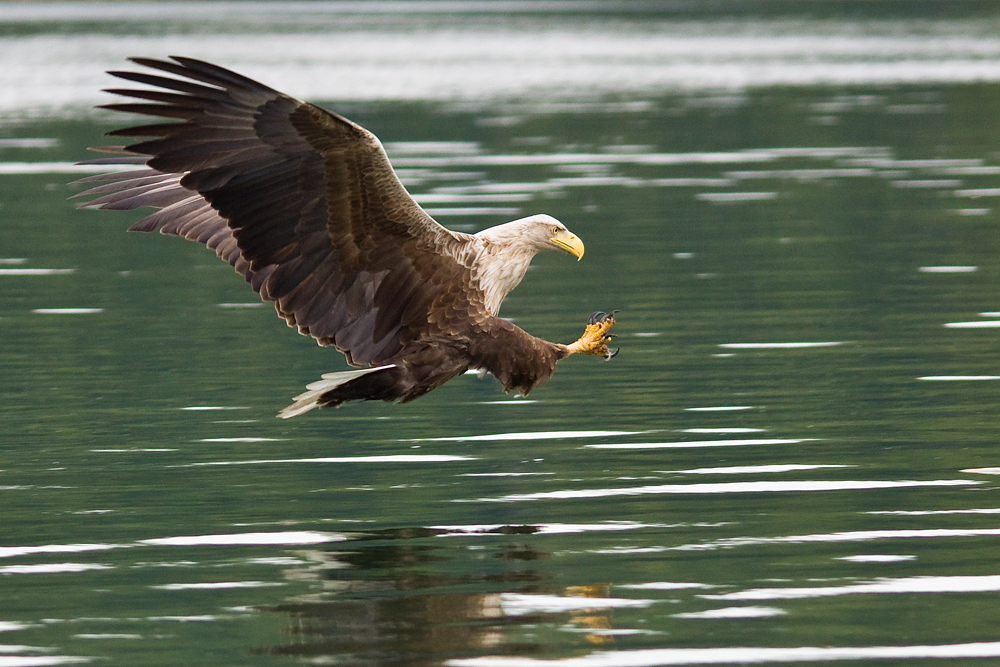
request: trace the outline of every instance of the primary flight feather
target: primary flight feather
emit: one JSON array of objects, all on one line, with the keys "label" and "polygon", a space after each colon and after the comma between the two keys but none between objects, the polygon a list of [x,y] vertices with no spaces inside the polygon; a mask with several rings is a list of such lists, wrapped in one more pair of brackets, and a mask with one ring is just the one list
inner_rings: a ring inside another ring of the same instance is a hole
[{"label": "primary flight feather", "polygon": [[136,170],[118,171],[82,179],[93,186],[78,196],[95,197],[83,207],[124,210],[150,206],[158,210],[135,223],[130,231],[159,231],[200,242],[229,262],[264,300],[274,301],[278,315],[323,346],[335,346],[357,370],[326,374],[278,415],[289,418],[319,406],[336,406],[351,400],[412,401],[471,368],[490,372],[505,389],[525,395],[552,375],[558,360],[575,353],[615,356],[607,347],[614,316],[595,312],[580,339],[568,346],[537,338],[497,315],[503,299],[520,282],[534,254],[544,250],[561,250],[582,258],[584,244],[552,216],[536,215],[470,234],[451,231],[434,221],[408,194],[394,172],[377,136],[345,118],[298,100],[221,67],[190,58],[172,57],[171,61],[135,58],[132,62],[163,74],[116,70],[112,75],[147,87],[108,90],[136,101],[105,106],[111,110],[155,116],[172,121],[115,130],[109,136],[146,138],[130,145],[99,148],[109,156],[88,163],[139,166]]}]

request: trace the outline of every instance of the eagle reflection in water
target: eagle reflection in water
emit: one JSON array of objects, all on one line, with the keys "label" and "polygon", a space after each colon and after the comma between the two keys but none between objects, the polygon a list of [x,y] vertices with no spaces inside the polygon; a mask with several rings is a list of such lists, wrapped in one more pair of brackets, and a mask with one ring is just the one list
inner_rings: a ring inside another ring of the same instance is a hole
[{"label": "eagle reflection in water", "polygon": [[[504,526],[491,531],[491,539],[504,539],[504,543],[486,548],[482,567],[466,574],[455,573],[439,538],[443,531],[425,528],[397,529],[364,534],[329,551],[313,550],[298,552],[307,565],[285,571],[288,579],[311,584],[313,591],[261,610],[286,615],[288,644],[254,649],[254,653],[328,659],[332,665],[440,665],[449,659],[484,655],[528,655],[542,651],[542,644],[531,641],[532,627],[547,623],[574,630],[566,634],[569,651],[614,642],[611,613],[598,599],[590,609],[585,598],[608,599],[608,584],[559,587],[552,584],[545,569],[531,566],[550,555],[530,547],[517,537],[535,532],[533,526]],[[572,599],[571,611],[523,608],[517,601],[534,597]]]}]

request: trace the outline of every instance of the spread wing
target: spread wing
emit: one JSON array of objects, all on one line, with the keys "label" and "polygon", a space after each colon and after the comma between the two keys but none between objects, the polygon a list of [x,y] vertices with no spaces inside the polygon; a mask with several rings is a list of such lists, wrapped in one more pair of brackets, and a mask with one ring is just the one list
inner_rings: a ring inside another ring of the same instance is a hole
[{"label": "spread wing", "polygon": [[138,100],[106,108],[176,120],[115,131],[111,136],[152,138],[127,146],[102,149],[111,155],[90,163],[142,165],[139,169],[85,178],[95,186],[79,196],[97,196],[85,206],[106,209],[159,208],[130,229],[177,235],[205,244],[242,274],[263,299],[273,301],[280,316],[323,345],[335,345],[354,366],[378,365],[430,330],[490,326],[481,291],[471,275],[464,249],[472,237],[445,229],[424,212],[399,182],[377,137],[345,118],[295,99],[218,66],[189,58],[171,57],[174,62],[135,58],[134,63],[178,77],[139,72],[111,72],[114,76],[151,87],[143,89],[113,89],[109,92]]}]

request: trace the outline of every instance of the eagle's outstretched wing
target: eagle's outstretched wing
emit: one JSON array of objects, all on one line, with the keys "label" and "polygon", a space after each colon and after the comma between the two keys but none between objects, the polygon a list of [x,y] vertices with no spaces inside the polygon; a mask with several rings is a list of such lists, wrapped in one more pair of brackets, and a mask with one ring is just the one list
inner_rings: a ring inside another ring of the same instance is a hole
[{"label": "eagle's outstretched wing", "polygon": [[427,332],[437,333],[453,324],[488,323],[479,287],[470,273],[465,248],[472,237],[441,227],[411,198],[397,178],[377,137],[357,124],[220,67],[194,59],[173,57],[172,61],[133,59],[137,64],[175,76],[118,70],[112,75],[150,88],[113,89],[108,92],[138,100],[105,108],[175,120],[114,131],[112,137],[153,137],[128,146],[102,149],[111,155],[91,163],[143,165],[140,169],[84,178],[94,186],[80,196],[97,196],[84,206],[108,209],[159,208],[130,229],[177,235],[205,244],[235,267],[264,299],[275,302],[278,313],[301,332],[342,351],[353,366],[378,365]]}]

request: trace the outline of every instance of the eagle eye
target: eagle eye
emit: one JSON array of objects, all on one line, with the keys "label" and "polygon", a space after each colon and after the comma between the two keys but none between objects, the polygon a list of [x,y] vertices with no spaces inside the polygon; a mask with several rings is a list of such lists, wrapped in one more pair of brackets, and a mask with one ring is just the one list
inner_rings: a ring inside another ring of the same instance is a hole
[{"label": "eagle eye", "polygon": [[561,230],[557,227],[553,227],[552,229],[552,233],[553,235],[557,235],[559,234]]}]

